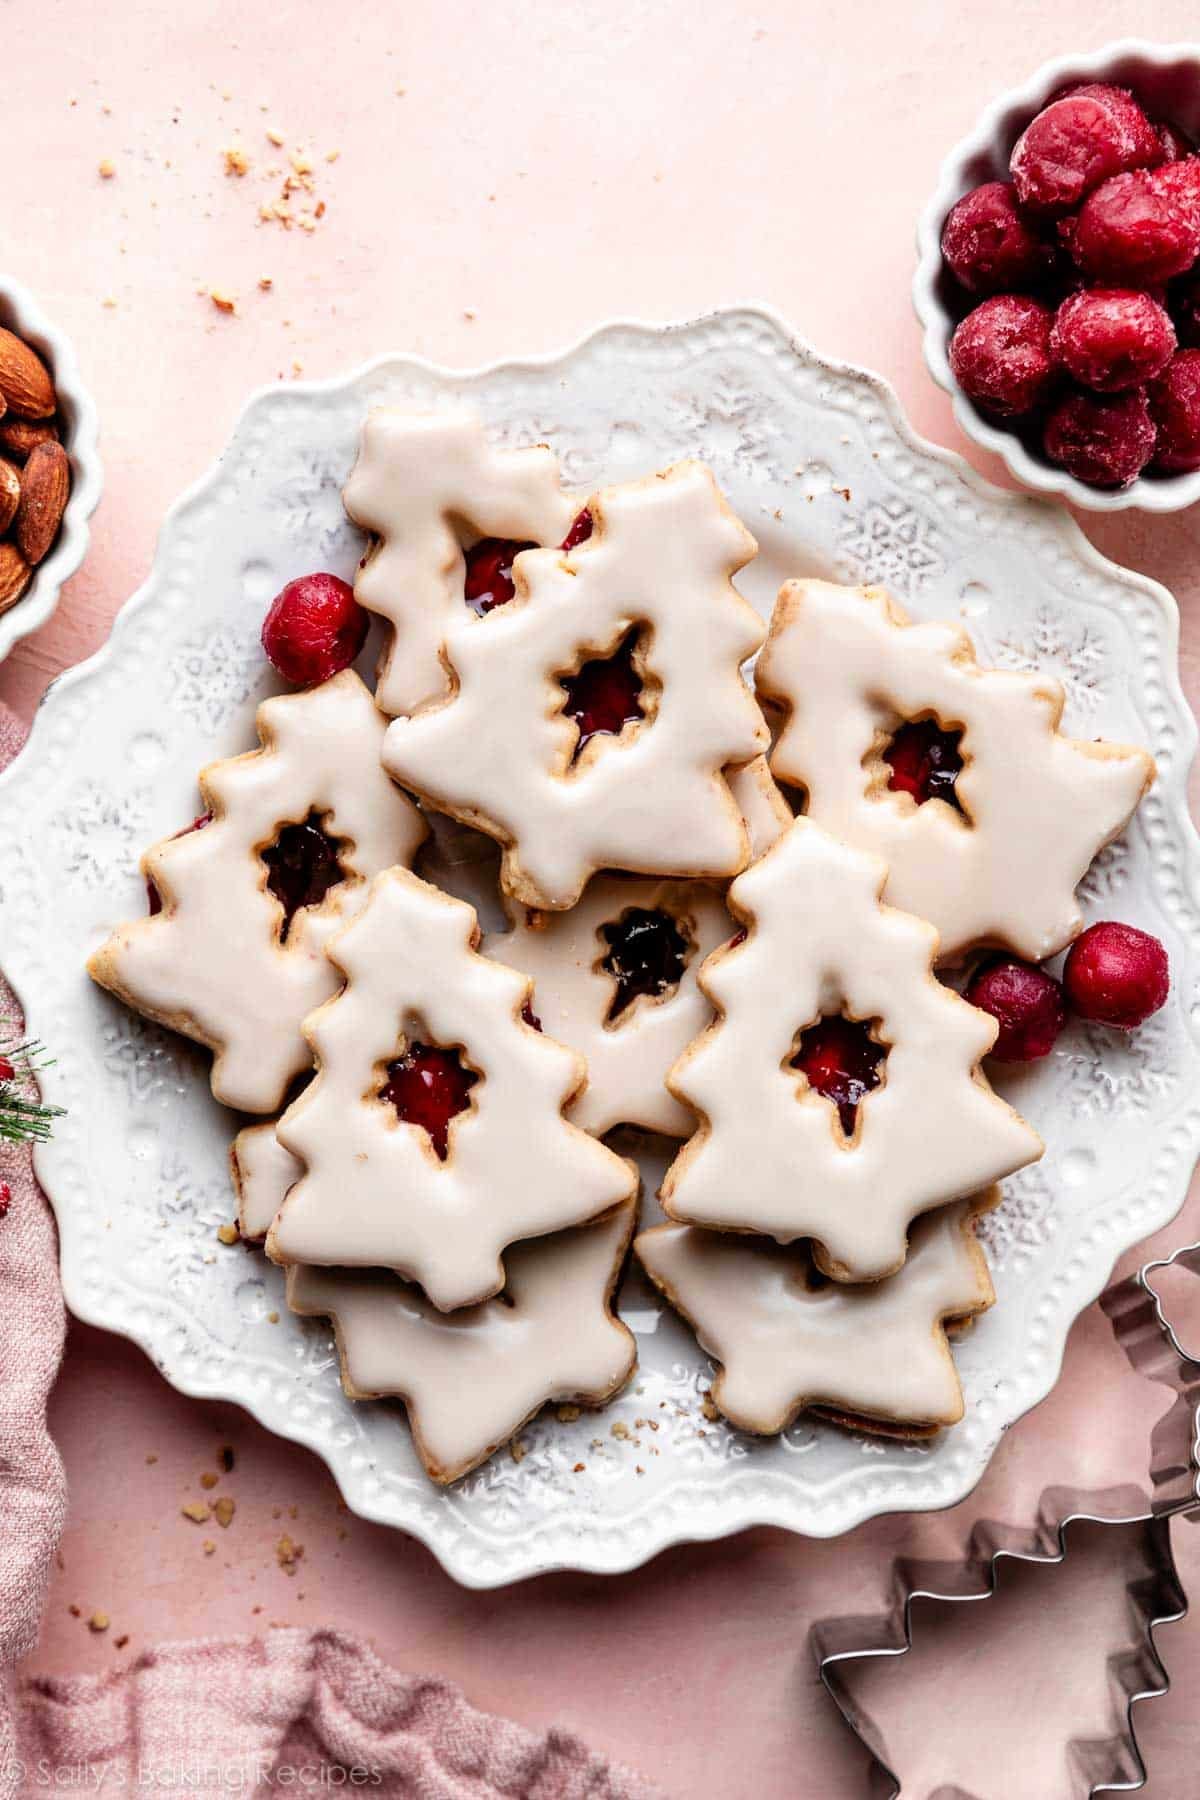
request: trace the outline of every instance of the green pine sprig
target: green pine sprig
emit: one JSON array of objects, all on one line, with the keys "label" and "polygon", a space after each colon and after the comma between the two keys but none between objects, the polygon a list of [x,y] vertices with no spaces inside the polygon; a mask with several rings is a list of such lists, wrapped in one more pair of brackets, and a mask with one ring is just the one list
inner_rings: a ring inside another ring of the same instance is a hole
[{"label": "green pine sprig", "polygon": [[37,1040],[29,1040],[10,1047],[0,1042],[0,1142],[19,1143],[45,1142],[52,1134],[53,1120],[63,1115],[65,1109],[43,1103],[38,1098],[34,1079],[38,1071],[48,1068],[52,1063]]}]

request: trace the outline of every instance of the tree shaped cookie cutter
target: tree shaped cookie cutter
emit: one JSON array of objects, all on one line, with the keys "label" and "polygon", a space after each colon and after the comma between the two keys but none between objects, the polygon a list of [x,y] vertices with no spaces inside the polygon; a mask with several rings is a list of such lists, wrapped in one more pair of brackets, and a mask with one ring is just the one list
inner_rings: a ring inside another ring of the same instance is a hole
[{"label": "tree shaped cookie cutter", "polygon": [[[894,1800],[901,1786],[881,1730],[857,1702],[844,1678],[845,1666],[865,1659],[906,1655],[913,1647],[912,1609],[919,1599],[964,1604],[993,1598],[1002,1561],[1058,1565],[1070,1554],[1066,1537],[1074,1524],[1141,1526],[1150,1575],[1129,1583],[1129,1599],[1142,1638],[1137,1650],[1109,1664],[1125,1698],[1125,1731],[1103,1741],[1074,1746],[1089,1779],[1088,1795],[1142,1788],[1148,1776],[1137,1739],[1134,1709],[1139,1702],[1166,1694],[1171,1683],[1154,1641],[1157,1627],[1180,1619],[1188,1610],[1168,1534],[1172,1518],[1200,1521],[1200,1365],[1184,1347],[1151,1280],[1157,1271],[1176,1265],[1200,1277],[1200,1243],[1148,1264],[1099,1297],[1117,1338],[1135,1370],[1175,1392],[1175,1402],[1152,1429],[1148,1486],[1137,1483],[1106,1493],[1104,1509],[1085,1491],[1058,1486],[1045,1490],[1032,1531],[984,1519],[975,1524],[961,1561],[924,1562],[900,1557],[893,1567],[893,1607],[881,1615],[824,1620],[809,1633],[821,1680],[844,1719],[871,1756],[870,1792],[880,1800]],[[979,1800],[958,1787],[939,1789],[938,1800]]]}]

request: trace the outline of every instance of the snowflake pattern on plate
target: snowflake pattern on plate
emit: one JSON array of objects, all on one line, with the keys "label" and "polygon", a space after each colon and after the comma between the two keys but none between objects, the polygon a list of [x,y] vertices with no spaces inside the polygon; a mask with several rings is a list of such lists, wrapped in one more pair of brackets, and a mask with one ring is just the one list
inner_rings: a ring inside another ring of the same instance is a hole
[{"label": "snowflake pattern on plate", "polygon": [[1080,883],[1077,891],[1086,910],[1109,904],[1128,883],[1133,871],[1133,857],[1129,839],[1123,835],[1104,848],[1095,859]]},{"label": "snowflake pattern on plate", "polygon": [[1077,1114],[1084,1119],[1098,1119],[1108,1115],[1136,1115],[1143,1118],[1173,1096],[1181,1081],[1167,1012],[1155,1016],[1135,1032],[1114,1031],[1088,1021],[1074,1024],[1064,1058],[1069,1070],[1067,1093]]},{"label": "snowflake pattern on plate", "polygon": [[993,1277],[1009,1270],[1018,1272],[1035,1252],[1049,1241],[1056,1229],[1054,1190],[1045,1164],[1036,1164],[1004,1182],[1001,1202],[997,1207],[979,1217],[976,1223],[976,1234],[985,1248]]},{"label": "snowflake pattern on plate", "polygon": [[839,569],[852,581],[891,587],[900,597],[919,597],[943,571],[945,564],[938,528],[931,518],[895,496],[877,500],[859,500],[852,489],[835,489],[831,490],[843,501],[844,509],[838,525]]},{"label": "snowflake pattern on plate", "polygon": [[143,787],[135,788],[120,797],[93,781],[84,782],[70,805],[59,810],[50,820],[50,829],[61,841],[62,865],[66,873],[89,886],[110,885],[125,880],[135,871],[143,848],[150,811],[150,791]]},{"label": "snowflake pattern on plate", "polygon": [[168,702],[193,723],[212,732],[252,697],[263,698],[269,685],[270,670],[261,647],[261,617],[255,621],[238,620],[220,626],[208,633],[190,638],[165,664]]},{"label": "snowflake pattern on plate", "polygon": [[772,434],[770,418],[761,394],[718,375],[711,388],[701,393],[689,392],[673,398],[669,405],[668,424],[682,439],[681,453],[707,461],[722,480],[734,475],[757,477],[770,459]]},{"label": "snowflake pattern on plate", "polygon": [[1027,629],[1018,636],[999,636],[995,642],[994,659],[998,666],[1050,674],[1062,684],[1066,698],[1064,722],[1068,730],[1094,714],[1104,700],[1112,658],[1107,638],[1086,616],[1073,618],[1043,604],[1037,607]]}]

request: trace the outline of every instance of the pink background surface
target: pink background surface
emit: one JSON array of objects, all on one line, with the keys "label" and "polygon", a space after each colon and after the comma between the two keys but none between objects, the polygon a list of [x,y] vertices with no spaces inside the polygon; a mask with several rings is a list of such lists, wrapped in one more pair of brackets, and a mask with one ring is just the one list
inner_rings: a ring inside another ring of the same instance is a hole
[{"label": "pink background surface", "polygon": [[[1145,9],[1083,1],[816,5],[628,0],[348,6],[43,2],[18,16],[10,0],[0,11],[8,44],[0,266],[28,284],[74,341],[101,410],[107,484],[89,560],[51,621],[0,669],[0,695],[28,716],[51,677],[101,645],[113,613],[146,573],[163,509],[219,453],[248,390],[267,380],[335,373],[385,349],[415,350],[456,366],[560,347],[612,314],[668,320],[748,297],[769,301],[826,352],[871,364],[891,378],[920,430],[965,449],[923,366],[908,297],[914,221],[944,153],[990,97],[1053,55],[1152,27],[1163,40],[1187,36],[1195,7],[1173,0]],[[459,1591],[418,1545],[345,1516],[323,1466],[237,1415],[174,1394],[134,1347],[75,1327],[52,1416],[69,1467],[73,1508],[34,1669],[106,1669],[159,1638],[326,1622],[369,1634],[389,1661],[458,1677],[476,1703],[533,1723],[565,1722],[680,1795],[861,1794],[864,1758],[816,1686],[806,1632],[814,1618],[884,1605],[895,1551],[952,1555],[977,1515],[1030,1520],[1046,1482],[1109,1486],[1144,1467],[1146,1430],[1166,1396],[1132,1376],[1095,1310],[1077,1327],[1056,1395],[1011,1434],[969,1506],[937,1519],[884,1521],[830,1545],[767,1532],[674,1553],[619,1581],[555,1577],[489,1596]],[[1023,1793],[1071,1793],[1064,1738],[1113,1729],[1103,1653],[1129,1636],[1117,1552],[1067,1572],[1030,1579],[1032,1646],[970,1608],[974,1629],[875,1683],[870,1703],[886,1718],[886,1689],[941,1709],[956,1668],[972,1668],[970,1741],[930,1764],[931,1735],[896,1730],[921,1794],[953,1776],[991,1795],[1019,1701]],[[1168,583],[1182,604],[1185,681],[1200,697],[1200,512],[1168,519],[1119,518],[1085,527],[1105,552]],[[1155,1800],[1195,1793],[1197,1627],[1184,1624],[1160,1637],[1177,1688],[1140,1715]],[[258,204],[279,192],[263,172],[301,144],[311,150],[324,214],[312,234],[258,222]],[[223,1439],[235,1444],[237,1516],[210,1558],[180,1510]],[[1200,1530],[1175,1530],[1185,1577],[1200,1594]],[[298,1575],[285,1577],[272,1548],[284,1528],[306,1546]],[[1159,1248],[1200,1236],[1200,1192]],[[240,140],[254,165],[242,181],[223,174],[221,150]],[[111,1614],[111,1631],[94,1637],[70,1605]],[[235,291],[238,313],[223,317],[198,289]]]}]

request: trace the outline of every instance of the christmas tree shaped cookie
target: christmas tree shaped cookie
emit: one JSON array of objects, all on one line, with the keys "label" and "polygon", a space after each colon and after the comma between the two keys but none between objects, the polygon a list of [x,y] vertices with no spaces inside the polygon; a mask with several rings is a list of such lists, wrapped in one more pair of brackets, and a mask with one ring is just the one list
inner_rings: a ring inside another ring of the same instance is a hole
[{"label": "christmas tree shaped cookie", "polygon": [[483,1301],[503,1287],[502,1252],[512,1243],[586,1221],[637,1193],[637,1170],[561,1116],[586,1077],[583,1059],[524,1020],[530,989],[527,977],[477,954],[478,928],[473,909],[397,868],[378,876],[360,916],[327,947],[332,964],[346,976],[346,988],[305,1023],[318,1072],[277,1124],[279,1142],[306,1166],[290,1189],[267,1237],[268,1254],[281,1263],[386,1267],[419,1284],[443,1312]]},{"label": "christmas tree shaped cookie", "polygon": [[426,834],[418,811],[383,772],[379,760],[385,722],[357,674],[347,670],[313,690],[269,699],[257,709],[260,750],[206,766],[198,781],[206,811],[191,829],[156,844],[141,860],[155,907],[150,916],[120,926],[88,963],[93,978],[139,1012],[204,1044],[214,1052],[211,1088],[219,1101],[246,1112],[274,1112],[282,1105],[290,1082],[311,1064],[300,1022],[337,987],[337,975],[322,953],[330,936],[363,903],[370,878],[395,863],[408,863]]},{"label": "christmas tree shaped cookie", "polygon": [[771,760],[776,777],[806,790],[808,815],[840,839],[884,857],[889,870],[885,899],[937,926],[944,961],[958,960],[974,945],[999,945],[1037,962],[1065,947],[1083,926],[1074,891],[1095,855],[1122,830],[1153,778],[1153,760],[1141,749],[1113,743],[1073,740],[1058,731],[1065,696],[1059,684],[1047,676],[981,668],[966,634],[952,624],[910,624],[896,602],[879,588],[850,589],[819,581],[791,581],[782,587],[755,678],[760,696],[784,710],[787,719]]},{"label": "christmas tree shaped cookie", "polygon": [[839,1281],[877,1281],[903,1264],[908,1226],[918,1214],[974,1192],[1040,1157],[1040,1138],[989,1086],[978,1065],[996,1036],[996,1020],[968,1004],[931,974],[938,941],[932,926],[878,902],[887,869],[878,858],[848,848],[802,817],[729,889],[729,909],[747,926],[746,938],[712,954],[698,978],[719,1016],[674,1065],[668,1084],[703,1120],[666,1175],[661,1195],[665,1212],[679,1222],[767,1234],[784,1243],[808,1236],[821,1269]]},{"label": "christmas tree shaped cookie", "polygon": [[387,619],[394,629],[378,672],[377,703],[389,714],[408,712],[448,691],[442,644],[451,625],[480,620],[468,611],[471,562],[494,561],[506,582],[513,555],[532,545],[557,545],[564,540],[580,504],[562,489],[556,457],[544,446],[507,450],[491,448],[479,420],[465,414],[415,415],[392,409],[372,411],[364,426],[358,459],[342,496],[350,518],[375,535],[376,543],[360,568],[354,591],[363,606]]},{"label": "christmas tree shaped cookie", "polygon": [[593,1223],[514,1246],[506,1257],[508,1278],[503,1295],[449,1314],[439,1312],[419,1290],[377,1270],[357,1272],[304,1266],[288,1271],[288,1300],[293,1312],[333,1317],[345,1391],[353,1399],[395,1396],[405,1400],[418,1453],[430,1478],[445,1484],[470,1471],[511,1438],[548,1401],[601,1406],[626,1384],[637,1362],[634,1338],[613,1314],[613,1295],[635,1222],[636,1206],[629,1200]]},{"label": "christmas tree shaped cookie", "polygon": [[303,1164],[278,1142],[275,1120],[246,1126],[235,1138],[230,1154],[231,1174],[238,1205],[239,1231],[244,1240],[258,1241],[265,1237],[288,1191],[303,1172]]},{"label": "christmas tree shaped cookie", "polygon": [[670,1224],[640,1234],[634,1249],[654,1283],[693,1325],[702,1347],[720,1366],[710,1389],[714,1404],[737,1428],[765,1435],[783,1430],[806,1408],[819,1408],[847,1422],[907,1435],[955,1423],[963,1414],[962,1390],[947,1341],[946,1324],[972,1318],[992,1305],[994,1295],[985,1259],[973,1231],[973,1214],[999,1197],[994,1194],[945,1208],[916,1222],[905,1267],[885,1280],[860,1286],[832,1283],[822,1277],[805,1246],[782,1247],[765,1241]]},{"label": "christmas tree shaped cookie", "polygon": [[604,490],[589,501],[592,535],[569,551],[529,550],[514,563],[515,600],[491,614],[483,631],[468,617],[448,626],[444,651],[456,682],[452,697],[391,724],[383,753],[389,771],[440,809],[494,836],[503,845],[503,885],[521,904],[557,910],[574,905],[591,873],[600,868],[682,877],[726,877],[746,866],[748,833],[723,772],[746,764],[766,747],[766,725],[739,669],[762,641],[762,624],[729,579],[755,553],[754,541],[729,510],[707,468],[684,462],[658,475]]}]

